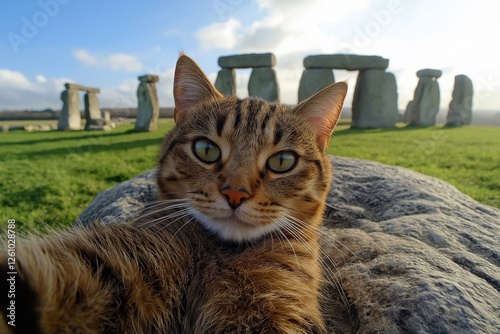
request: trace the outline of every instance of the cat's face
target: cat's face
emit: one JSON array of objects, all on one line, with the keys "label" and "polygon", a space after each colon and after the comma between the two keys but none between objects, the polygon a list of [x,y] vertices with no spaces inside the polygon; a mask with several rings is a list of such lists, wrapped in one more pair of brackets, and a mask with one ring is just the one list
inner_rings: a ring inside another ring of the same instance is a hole
[{"label": "cat's face", "polygon": [[174,95],[176,102],[176,126],[165,138],[162,149],[158,182],[162,199],[187,199],[178,202],[190,216],[224,239],[239,242],[258,238],[269,233],[276,233],[291,226],[318,225],[324,209],[324,202],[331,178],[330,165],[325,153],[329,138],[339,116],[346,89],[345,84],[326,92],[315,101],[311,99],[293,109],[280,104],[267,102],[256,98],[239,99],[235,97],[224,97],[218,93],[195,63],[186,56],[181,56],[177,65],[174,88]]}]

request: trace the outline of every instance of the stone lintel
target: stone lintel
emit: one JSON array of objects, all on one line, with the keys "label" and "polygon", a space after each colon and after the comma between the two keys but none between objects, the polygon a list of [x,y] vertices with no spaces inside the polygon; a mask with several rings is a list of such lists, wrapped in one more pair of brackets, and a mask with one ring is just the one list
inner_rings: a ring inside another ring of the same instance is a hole
[{"label": "stone lintel", "polygon": [[70,83],[66,83],[65,86],[68,90],[82,90],[91,93],[100,93],[100,89],[83,86],[78,84]]},{"label": "stone lintel", "polygon": [[232,69],[233,68],[245,68],[268,67],[273,67],[276,63],[276,56],[272,53],[267,53],[257,54],[245,54],[226,56],[219,57],[218,61],[218,65],[222,68]]},{"label": "stone lintel", "polygon": [[138,77],[138,80],[142,82],[155,83],[159,81],[159,76],[155,75],[147,74]]},{"label": "stone lintel", "polygon": [[377,69],[385,70],[389,64],[389,60],[378,56],[355,55],[349,54],[332,54],[328,55],[312,55],[305,58],[303,62],[305,68],[322,68],[335,69],[354,70]]},{"label": "stone lintel", "polygon": [[423,69],[416,72],[418,78],[428,77],[433,78],[438,78],[442,76],[442,72],[441,70],[433,69]]}]

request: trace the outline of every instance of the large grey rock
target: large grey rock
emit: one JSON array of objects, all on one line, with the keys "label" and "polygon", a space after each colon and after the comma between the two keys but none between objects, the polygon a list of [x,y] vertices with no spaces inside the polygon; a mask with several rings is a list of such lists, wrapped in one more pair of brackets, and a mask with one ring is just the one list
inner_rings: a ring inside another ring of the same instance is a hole
[{"label": "large grey rock", "polygon": [[[323,308],[330,332],[348,333],[497,333],[500,326],[500,210],[479,203],[440,180],[399,167],[385,165],[374,162],[338,157],[333,157],[333,183],[328,196],[328,209],[321,235],[323,261],[332,280],[325,286]],[[108,222],[131,219],[156,198],[155,170],[152,170],[100,194],[82,214],[79,222],[85,224],[100,218]]]},{"label": "large grey rock", "polygon": [[140,132],[157,131],[157,122],[159,115],[159,104],[156,84],[159,80],[159,76],[155,75],[144,75],[137,78],[140,82],[137,91],[138,104],[137,115],[135,126],[135,131]]},{"label": "large grey rock", "polygon": [[249,96],[259,97],[266,100],[271,101],[279,101],[279,88],[277,79],[275,71],[271,68],[254,68],[251,73],[248,84],[248,92]]},{"label": "large grey rock", "polygon": [[452,95],[452,101],[450,102],[446,126],[452,126],[470,125],[472,120],[472,109],[473,91],[473,87],[471,79],[464,75],[456,75],[455,78],[454,89]]},{"label": "large grey rock", "polygon": [[437,78],[441,77],[442,73],[442,71],[441,70],[431,69],[424,69],[417,71],[417,77],[420,78],[428,77],[431,78]]},{"label": "large grey rock", "polygon": [[440,91],[438,82],[436,81],[434,77],[426,76],[420,76],[420,78],[415,91],[413,100],[409,102],[404,117],[404,121],[412,125],[423,126],[434,126],[436,123],[436,117],[439,111],[440,97]]},{"label": "large grey rock", "polygon": [[219,71],[215,82],[215,86],[219,92],[223,94],[228,96],[232,95],[236,95],[236,77],[234,69],[224,69],[224,68]]},{"label": "large grey rock", "polygon": [[63,106],[60,113],[58,123],[58,130],[81,130],[81,119],[78,90],[68,87],[61,94],[61,99],[63,103]]},{"label": "large grey rock", "polygon": [[104,125],[104,122],[100,108],[98,99],[96,93],[89,90],[84,96],[85,115],[86,121],[85,130],[93,130],[102,129]]},{"label": "large grey rock", "polygon": [[377,56],[354,55],[348,54],[333,54],[329,55],[314,55],[306,57],[303,62],[305,68],[324,68],[337,69],[354,70],[377,69],[387,69],[390,60]]},{"label": "large grey rock", "polygon": [[352,128],[368,128],[393,127],[399,119],[399,115],[397,107],[397,89],[395,77],[392,73],[388,73],[383,70],[361,70],[357,79],[352,105]]},{"label": "large grey rock", "polygon": [[335,82],[333,72],[331,69],[305,69],[302,75],[299,86],[298,97],[299,102],[308,98],[318,91]]},{"label": "large grey rock", "polygon": [[232,69],[233,68],[244,68],[267,67],[273,67],[276,63],[276,59],[274,54],[270,53],[263,53],[261,54],[244,54],[227,56],[223,56],[219,57],[218,61],[218,65],[222,68]]}]

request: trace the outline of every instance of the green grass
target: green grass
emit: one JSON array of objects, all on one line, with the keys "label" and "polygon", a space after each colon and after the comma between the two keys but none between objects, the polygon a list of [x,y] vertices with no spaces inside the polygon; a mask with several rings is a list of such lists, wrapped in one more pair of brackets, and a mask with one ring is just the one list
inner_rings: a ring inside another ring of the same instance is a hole
[{"label": "green grass", "polygon": [[357,130],[353,129],[339,129],[330,144],[329,154],[376,161],[388,164],[401,166],[407,168],[445,180],[473,198],[483,203],[500,208],[500,127],[491,127],[470,126],[458,128],[433,127],[429,128],[405,127],[390,129]]},{"label": "green grass", "polygon": [[110,132],[97,131],[93,132],[30,132],[16,131],[0,134],[0,155],[2,159],[0,166],[0,221],[5,222],[11,218],[17,220],[19,229],[33,228],[38,229],[44,224],[54,226],[71,224],[99,192],[131,178],[142,172],[155,167],[159,147],[163,136],[173,125],[173,120],[162,120],[159,125],[159,131],[151,133],[136,133],[132,131],[133,125],[121,126]]},{"label": "green grass", "polygon": [[[110,132],[32,132],[14,131],[0,134],[0,220],[1,224],[12,218],[17,220],[19,230],[34,228],[40,230],[44,224],[54,226],[70,224],[92,200],[100,192],[156,166],[156,158],[163,135],[173,126],[172,120],[161,120],[158,131],[151,133],[134,133],[131,125],[121,126]],[[443,179],[479,201],[500,208],[500,129],[496,127],[466,127],[453,129],[431,128],[406,128],[367,130],[350,130],[344,121],[339,127],[329,149],[329,153],[342,156],[373,160],[405,167]]]}]

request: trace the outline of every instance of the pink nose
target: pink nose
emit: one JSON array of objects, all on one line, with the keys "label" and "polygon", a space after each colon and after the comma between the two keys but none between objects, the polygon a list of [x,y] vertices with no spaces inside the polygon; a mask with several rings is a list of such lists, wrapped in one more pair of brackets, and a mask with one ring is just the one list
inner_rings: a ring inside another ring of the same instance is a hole
[{"label": "pink nose", "polygon": [[221,193],[226,196],[227,199],[230,206],[234,209],[241,205],[242,201],[250,197],[250,194],[244,190],[237,190],[228,188],[226,189],[221,190]]}]

